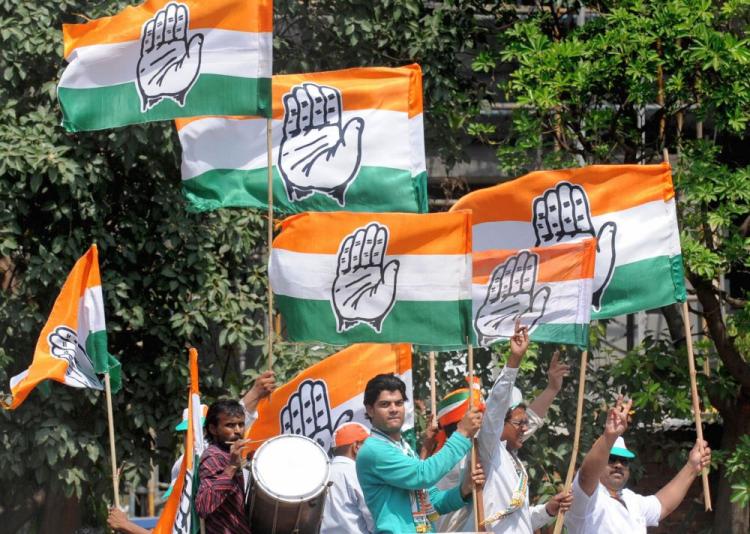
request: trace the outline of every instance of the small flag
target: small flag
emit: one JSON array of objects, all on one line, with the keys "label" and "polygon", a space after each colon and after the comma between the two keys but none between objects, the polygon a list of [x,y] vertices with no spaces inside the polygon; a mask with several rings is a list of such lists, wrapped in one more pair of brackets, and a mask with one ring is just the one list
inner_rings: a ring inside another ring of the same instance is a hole
[{"label": "small flag", "polygon": [[[423,130],[421,69],[417,64],[399,68],[356,68],[337,71],[273,76],[272,156],[274,181],[274,208],[282,214],[315,211],[427,212],[425,151]],[[203,211],[226,207],[268,208],[267,119],[260,117],[200,117],[175,121],[182,146],[182,170],[183,188],[191,210]]]},{"label": "small flag", "polygon": [[[247,437],[253,441],[252,449],[258,448],[265,440],[280,434],[300,434],[316,440],[327,451],[331,445],[331,439],[334,432],[341,424],[353,421],[361,423],[370,428],[370,422],[366,419],[363,402],[365,386],[370,379],[381,373],[394,373],[406,383],[407,397],[412,400],[412,377],[411,346],[407,344],[356,344],[330,356],[299,373],[296,377],[273,392],[268,402],[262,402],[258,409],[258,418],[249,431]],[[402,433],[413,431],[414,423],[412,404],[409,402]]]},{"label": "small flag", "polygon": [[479,346],[485,346],[513,336],[516,318],[520,316],[521,324],[529,327],[530,339],[534,341],[587,346],[591,309],[592,289],[596,250],[596,242],[593,238],[546,247],[541,247],[518,251],[488,251],[475,253],[473,257],[473,307],[475,331]]},{"label": "small flag", "polygon": [[598,241],[593,289],[593,306],[592,319],[602,319],[668,305],[686,298],[681,252],[670,166],[666,163],[657,165],[598,165],[574,169],[534,172],[512,181],[471,193],[460,199],[452,209],[470,209],[473,214],[473,244],[475,253],[490,250],[514,250],[549,246],[573,240],[596,237]]},{"label": "small flag", "polygon": [[149,0],[136,7],[127,7],[118,14],[84,23],[63,25],[64,56],[68,63],[59,83],[58,96],[63,113],[63,126],[69,131],[97,130],[139,123],[210,114],[232,114],[271,116],[272,0],[212,0],[208,3],[197,0]]},{"label": "small flag", "polygon": [[338,345],[365,342],[391,343],[404,342],[435,346],[464,346],[471,333],[471,259],[470,218],[468,212],[425,214],[353,213],[349,212],[312,212],[289,217],[281,223],[282,230],[273,243],[269,275],[278,308],[286,324],[288,338],[292,341],[318,341]]},{"label": "small flag", "polygon": [[195,497],[199,483],[198,476],[198,467],[204,448],[202,417],[198,374],[198,354],[196,349],[191,348],[189,352],[190,380],[190,392],[188,398],[188,422],[183,459],[178,474],[171,492],[165,504],[157,524],[151,534],[195,534],[200,532],[200,522],[194,506]]},{"label": "small flag", "polygon": [[11,378],[10,383],[13,398],[8,408],[13,410],[21,404],[38,383],[50,379],[78,388],[89,388],[103,390],[103,384],[95,374],[109,372],[113,390],[120,389],[120,363],[107,351],[107,337],[97,247],[93,246],[77,261],[64,284],[37,342],[31,366],[20,374]]}]

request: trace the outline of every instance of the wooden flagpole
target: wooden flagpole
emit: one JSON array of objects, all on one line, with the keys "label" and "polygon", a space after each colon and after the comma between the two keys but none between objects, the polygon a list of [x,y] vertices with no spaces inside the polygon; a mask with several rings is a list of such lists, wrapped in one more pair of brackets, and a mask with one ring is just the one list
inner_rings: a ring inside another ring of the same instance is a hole
[{"label": "wooden flagpole", "polygon": [[[575,471],[580,439],[581,428],[582,424],[582,415],[585,391],[585,383],[587,367],[588,351],[584,350],[581,355],[579,375],[579,382],[574,439],[569,466],[567,473],[564,487],[566,491],[570,491]],[[564,519],[565,513],[561,511],[558,513],[553,534],[560,534],[564,524]]]},{"label": "wooden flagpole", "polygon": [[[477,488],[472,482],[472,504],[474,512],[474,530],[477,532],[484,532],[484,510],[482,489]],[[468,364],[469,386],[469,409],[472,409],[474,404],[473,399],[474,377],[474,363],[473,346],[469,341],[467,344],[468,350]],[[472,438],[472,446],[471,451],[469,476],[471,476],[477,464],[477,442],[476,438]]]},{"label": "wooden flagpole", "polygon": [[105,392],[107,408],[110,449],[113,488],[114,492],[114,505],[119,509],[120,505],[119,490],[119,479],[116,456],[114,427],[113,418],[112,396],[111,391],[110,377],[109,373],[104,374],[105,386]]},{"label": "wooden flagpole", "polygon": [[430,395],[430,412],[434,421],[437,417],[436,383],[435,364],[436,355],[434,351],[429,351],[429,365]]},{"label": "wooden flagpole", "polygon": [[[272,120],[270,117],[267,121],[267,171],[268,193],[268,223],[267,242],[269,265],[271,257],[273,236],[274,217],[273,210],[273,157]],[[267,289],[268,309],[267,313],[268,331],[267,350],[268,348],[268,369],[272,371],[274,360],[273,352],[274,344],[274,325],[273,302],[273,294],[269,275],[267,282]]]},{"label": "wooden flagpole", "polygon": [[[701,445],[703,441],[702,418],[701,420],[700,401],[697,386],[697,376],[696,372],[692,337],[687,300],[682,303],[682,311],[687,351],[692,403],[697,438]],[[703,469],[701,474],[704,498],[704,506],[706,511],[712,511],[712,504],[707,469]],[[663,161],[668,163],[670,158],[666,146],[663,150]]]},{"label": "wooden flagpole", "polygon": [[[703,441],[703,433],[699,398],[697,386],[696,370],[695,365],[691,330],[689,318],[689,312],[687,300],[682,303],[682,310],[686,341],[687,350],[692,402],[696,429],[697,439],[701,445]],[[703,469],[701,474],[704,497],[704,506],[706,511],[712,511],[712,506],[707,469]]]}]

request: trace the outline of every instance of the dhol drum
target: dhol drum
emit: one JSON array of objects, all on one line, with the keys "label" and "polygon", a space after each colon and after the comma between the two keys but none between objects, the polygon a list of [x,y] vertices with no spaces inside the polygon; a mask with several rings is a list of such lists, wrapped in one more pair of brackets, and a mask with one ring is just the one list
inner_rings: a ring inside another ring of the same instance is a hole
[{"label": "dhol drum", "polygon": [[320,526],[326,493],[329,483],[329,458],[321,446],[312,439],[300,435],[285,434],[270,439],[257,449],[251,463],[252,483],[250,488],[249,511],[251,529],[255,532],[266,534],[318,534]]}]

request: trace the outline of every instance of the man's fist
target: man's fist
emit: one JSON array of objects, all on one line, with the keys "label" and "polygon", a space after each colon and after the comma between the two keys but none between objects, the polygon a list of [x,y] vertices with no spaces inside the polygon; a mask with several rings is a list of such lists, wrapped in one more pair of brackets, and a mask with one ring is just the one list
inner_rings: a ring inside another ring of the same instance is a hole
[{"label": "man's fist", "polygon": [[458,424],[456,430],[465,436],[465,437],[472,438],[476,435],[480,428],[483,416],[482,412],[475,407],[468,410]]},{"label": "man's fist", "polygon": [[697,440],[689,455],[688,463],[696,474],[700,474],[702,470],[710,466],[711,462],[711,450],[708,446],[708,444],[705,440],[699,443]]}]

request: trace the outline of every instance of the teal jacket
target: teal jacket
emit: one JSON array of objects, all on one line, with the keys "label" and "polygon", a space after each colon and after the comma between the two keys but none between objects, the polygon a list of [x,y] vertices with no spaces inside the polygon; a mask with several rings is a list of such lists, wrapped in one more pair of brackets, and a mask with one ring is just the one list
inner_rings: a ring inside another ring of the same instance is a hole
[{"label": "teal jacket", "polygon": [[397,448],[380,439],[372,437],[366,440],[357,455],[356,466],[359,482],[362,488],[366,503],[372,514],[375,522],[376,532],[398,534],[416,532],[412,517],[410,491],[421,489],[428,489],[431,502],[438,513],[443,514],[459,509],[466,504],[460,494],[460,484],[448,490],[442,491],[432,487],[470,451],[472,444],[470,440],[458,432],[454,432],[438,453],[425,460],[409,457]]}]

